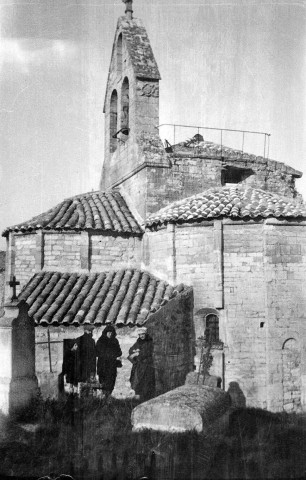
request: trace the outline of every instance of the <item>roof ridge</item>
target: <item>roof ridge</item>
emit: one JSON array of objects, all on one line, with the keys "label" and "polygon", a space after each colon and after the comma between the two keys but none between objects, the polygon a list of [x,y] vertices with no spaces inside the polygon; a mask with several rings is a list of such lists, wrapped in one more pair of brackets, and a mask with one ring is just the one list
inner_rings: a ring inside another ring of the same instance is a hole
[{"label": "roof ridge", "polygon": [[[74,230],[97,230],[108,231],[116,233],[133,234],[142,234],[143,232],[141,225],[131,210],[119,188],[115,188],[105,191],[98,190],[80,194],[64,199],[59,203],[45,212],[33,217],[25,222],[16,224],[7,228],[3,231],[2,236],[7,236],[10,231],[23,232],[29,232],[41,229],[44,230]],[[94,215],[92,209],[99,212],[99,215]],[[79,209],[80,205],[84,207],[81,213]]]},{"label": "roof ridge", "polygon": [[114,192],[115,193],[120,193],[120,191],[118,187],[111,188],[113,189],[103,191],[101,190],[94,190],[82,193],[77,194],[70,197],[65,198],[63,201],[71,200],[88,195],[99,194],[110,194]]},{"label": "roof ridge", "polygon": [[[94,277],[98,274],[106,273],[105,274],[111,273],[131,271],[135,273],[146,273],[152,278],[158,281],[162,281],[170,285],[171,285],[167,280],[163,280],[156,276],[155,274],[144,268],[133,266],[128,266],[124,267],[94,271],[82,272],[77,270],[68,272],[64,270],[63,271],[53,270],[42,270],[37,272],[33,275],[32,280],[36,275],[41,277],[47,274],[73,275],[77,275],[79,277],[84,276],[88,277],[90,276]],[[30,280],[28,283],[29,284]]]},{"label": "roof ridge", "polygon": [[211,220],[218,217],[241,217],[239,218],[251,217],[251,218],[272,216],[277,217],[306,217],[306,205],[304,201],[252,186],[239,184],[234,184],[217,187],[212,187],[200,193],[176,201],[148,216],[144,225],[148,227],[161,223],[195,221],[206,219]]}]

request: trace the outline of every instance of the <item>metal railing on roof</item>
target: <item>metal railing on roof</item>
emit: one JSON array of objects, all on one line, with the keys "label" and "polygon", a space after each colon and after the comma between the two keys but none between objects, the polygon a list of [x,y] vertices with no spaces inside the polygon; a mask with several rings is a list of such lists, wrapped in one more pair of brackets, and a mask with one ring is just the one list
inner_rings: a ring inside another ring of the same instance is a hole
[{"label": "metal railing on roof", "polygon": [[[192,144],[193,147],[199,147],[208,140],[207,135],[207,130],[209,133],[209,142],[213,143],[221,147],[221,152],[220,156],[223,157],[224,150],[228,148],[239,152],[241,156],[245,153],[251,154],[251,151],[257,150],[258,151],[253,153],[257,156],[261,156],[265,159],[269,159],[270,139],[271,134],[266,132],[262,132],[238,129],[220,128],[200,126],[186,125],[165,123],[157,126],[160,136],[164,138],[165,146],[166,151],[171,152],[176,145],[183,143],[187,146]],[[253,137],[249,144],[248,152],[245,149],[247,137]],[[232,141],[228,137],[236,135],[235,146],[231,146]],[[163,129],[167,126],[167,132],[168,138],[163,134],[161,136],[161,129]],[[191,134],[195,134],[191,138],[187,138],[188,132],[187,128]],[[254,136],[258,137],[256,141],[254,141]]]}]

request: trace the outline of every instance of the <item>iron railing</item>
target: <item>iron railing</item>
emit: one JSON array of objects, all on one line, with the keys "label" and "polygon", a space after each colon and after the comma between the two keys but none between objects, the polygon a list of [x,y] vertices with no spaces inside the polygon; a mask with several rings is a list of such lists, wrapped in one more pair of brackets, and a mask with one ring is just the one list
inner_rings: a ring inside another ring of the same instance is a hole
[{"label": "iron railing", "polygon": [[[250,149],[253,149],[251,145],[257,143],[257,150],[263,152],[263,158],[269,158],[270,140],[271,133],[238,129],[220,128],[200,126],[187,125],[164,123],[156,127],[159,131],[161,138],[161,129],[167,127],[167,134],[169,138],[169,131],[171,136],[170,140],[164,136],[165,145],[168,147],[168,151],[178,143],[183,141],[182,131],[186,134],[184,140],[187,140],[187,129],[194,132],[194,134],[203,137],[204,142],[206,137],[210,142],[211,138],[207,138],[206,135],[207,131],[215,134],[214,137],[216,136],[216,132],[219,132],[217,141],[212,142],[221,146],[221,158],[223,148],[230,148],[239,151],[242,156],[245,152],[246,136],[260,136],[264,138],[259,143],[263,145],[260,149],[257,142],[250,141]],[[225,145],[224,141],[226,132],[231,132],[231,134],[239,134],[240,138],[240,144],[238,148],[230,145],[231,141],[228,137]],[[261,152],[255,155],[261,156]]]}]

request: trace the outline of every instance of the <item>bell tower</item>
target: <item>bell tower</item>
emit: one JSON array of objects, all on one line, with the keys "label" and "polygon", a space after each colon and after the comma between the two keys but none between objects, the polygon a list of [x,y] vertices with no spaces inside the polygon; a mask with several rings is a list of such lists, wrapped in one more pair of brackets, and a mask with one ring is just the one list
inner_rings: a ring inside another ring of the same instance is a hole
[{"label": "bell tower", "polygon": [[[113,46],[104,102],[105,124],[105,149],[100,188],[104,190],[120,186],[133,196],[136,207],[141,215],[146,215],[145,203],[147,178],[143,170],[156,161],[161,162],[164,154],[164,149],[158,134],[159,114],[159,85],[160,75],[145,28],[140,20],[133,17],[132,0],[122,0],[125,4],[125,15],[118,19]],[[152,144],[158,154],[156,158],[152,158]]]}]

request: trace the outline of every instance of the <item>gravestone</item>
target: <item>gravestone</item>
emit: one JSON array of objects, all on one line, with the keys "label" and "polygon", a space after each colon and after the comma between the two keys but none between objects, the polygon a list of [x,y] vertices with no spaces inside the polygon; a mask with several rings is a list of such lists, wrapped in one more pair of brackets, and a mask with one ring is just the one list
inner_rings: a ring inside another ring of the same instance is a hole
[{"label": "gravestone", "polygon": [[36,396],[38,391],[38,384],[35,372],[35,337],[34,320],[28,314],[28,306],[25,301],[19,301],[14,299],[9,303],[5,304],[5,312],[4,316],[0,318],[0,411],[5,414],[11,413],[30,404],[32,398]]},{"label": "gravestone", "polygon": [[200,432],[212,429],[223,432],[228,428],[228,420],[229,410],[231,402],[228,393],[218,388],[188,384],[177,388],[139,405],[132,410],[131,420],[134,432],[145,429],[173,432],[185,432],[193,430]]}]

